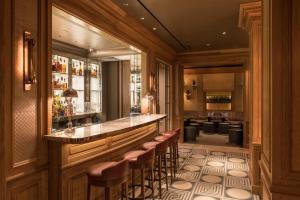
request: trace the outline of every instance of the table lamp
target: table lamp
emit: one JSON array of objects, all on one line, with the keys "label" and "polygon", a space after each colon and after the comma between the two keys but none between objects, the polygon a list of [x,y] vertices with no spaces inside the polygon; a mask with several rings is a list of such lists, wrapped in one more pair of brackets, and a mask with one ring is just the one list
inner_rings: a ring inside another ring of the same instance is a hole
[{"label": "table lamp", "polygon": [[148,110],[147,114],[150,114],[151,110],[151,103],[154,98],[149,92],[148,92],[145,97],[148,101]]},{"label": "table lamp", "polygon": [[67,129],[65,129],[65,133],[71,133],[75,132],[75,128],[72,127],[72,119],[73,111],[72,98],[77,98],[78,96],[78,94],[76,90],[69,88],[65,90],[64,90],[61,96],[66,98],[67,106],[66,112],[67,112],[68,121],[67,125]]}]

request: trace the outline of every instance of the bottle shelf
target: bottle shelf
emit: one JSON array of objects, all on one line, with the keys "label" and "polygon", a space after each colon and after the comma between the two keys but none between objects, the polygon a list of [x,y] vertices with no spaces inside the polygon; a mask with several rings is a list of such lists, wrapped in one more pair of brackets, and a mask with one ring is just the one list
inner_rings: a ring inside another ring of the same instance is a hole
[{"label": "bottle shelf", "polygon": [[62,75],[66,75],[67,77],[68,73],[66,72],[64,72],[52,71],[52,74]]},{"label": "bottle shelf", "polygon": [[73,75],[71,76],[80,77],[84,77],[84,75],[71,74]]}]

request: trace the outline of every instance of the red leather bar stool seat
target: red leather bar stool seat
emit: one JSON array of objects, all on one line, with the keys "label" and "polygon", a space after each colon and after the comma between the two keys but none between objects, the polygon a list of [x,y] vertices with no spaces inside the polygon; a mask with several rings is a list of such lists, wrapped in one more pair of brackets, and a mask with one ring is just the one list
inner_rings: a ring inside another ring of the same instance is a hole
[{"label": "red leather bar stool seat", "polygon": [[159,145],[159,142],[155,141],[150,141],[152,142],[147,142],[142,145],[142,149],[147,150],[153,148],[155,148],[158,143]]},{"label": "red leather bar stool seat", "polygon": [[159,141],[159,142],[167,140],[172,136],[168,135],[159,135],[161,136],[156,136],[154,139],[154,141]]},{"label": "red leather bar stool seat", "polygon": [[[155,150],[154,148],[150,148],[146,150],[140,150],[132,151],[125,153],[123,158],[129,161],[129,167],[132,171],[132,183],[130,187],[131,189],[132,187],[132,195],[129,199],[145,199],[150,197],[154,198],[154,194],[153,175],[153,170],[155,155]],[[135,174],[135,170],[140,170],[141,177],[140,184],[135,184],[136,179]],[[141,197],[136,197],[135,194],[135,188],[137,187],[141,187]],[[145,194],[145,188],[147,188],[151,190],[151,194],[147,196]],[[147,172],[149,183],[149,185],[145,186],[146,175]]]},{"label": "red leather bar stool seat", "polygon": [[[87,173],[88,179],[88,200],[90,199],[91,191],[91,186],[95,186],[104,187],[105,189],[105,200],[110,200],[110,188],[116,185],[122,185],[122,195],[124,192],[123,188],[124,189],[125,187],[126,198],[127,196],[127,190],[126,192],[127,185],[129,166],[129,161],[127,160],[123,160],[119,162],[103,162],[95,165],[90,168]],[[123,194],[122,197],[123,199]]]},{"label": "red leather bar stool seat", "polygon": [[144,153],[146,152],[143,150],[136,150],[134,151],[130,151],[124,154],[123,158],[129,161],[130,162],[136,162],[138,157],[139,156],[143,154]]},{"label": "red leather bar stool seat", "polygon": [[102,162],[104,163],[100,163],[93,166],[88,170],[87,175],[93,179],[100,179],[104,180],[105,178],[102,173],[103,171],[104,170],[114,166],[119,162]]}]

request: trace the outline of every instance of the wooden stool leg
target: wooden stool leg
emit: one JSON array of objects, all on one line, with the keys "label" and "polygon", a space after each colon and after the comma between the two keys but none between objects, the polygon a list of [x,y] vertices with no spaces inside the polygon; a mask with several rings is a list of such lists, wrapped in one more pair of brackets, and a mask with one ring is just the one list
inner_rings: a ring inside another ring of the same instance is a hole
[{"label": "wooden stool leg", "polygon": [[167,158],[165,153],[164,158],[164,166],[166,173],[165,180],[166,178],[166,188],[168,191],[168,176],[167,163]]},{"label": "wooden stool leg", "polygon": [[177,161],[176,148],[176,144],[177,143],[173,144],[173,156],[174,170],[174,178],[176,178],[177,166]]},{"label": "wooden stool leg", "polygon": [[125,199],[128,200],[128,184],[129,183],[126,182],[122,183],[122,184],[121,188],[122,186],[121,199],[123,200],[125,195]]},{"label": "wooden stool leg", "polygon": [[135,198],[135,170],[133,167],[132,172],[132,198]]},{"label": "wooden stool leg", "polygon": [[92,184],[88,183],[88,188],[87,195],[87,199],[90,200],[90,195],[91,189],[91,185]]},{"label": "wooden stool leg", "polygon": [[171,180],[171,184],[173,181],[173,154],[172,145],[169,147],[170,151],[170,156],[169,160],[170,166]]},{"label": "wooden stool leg", "polygon": [[125,182],[124,185],[125,190],[125,194],[126,200],[128,200],[128,182]]},{"label": "wooden stool leg", "polygon": [[176,158],[177,166],[179,166],[179,152],[178,141],[177,141],[175,146],[176,148]]},{"label": "wooden stool leg", "polygon": [[150,173],[150,178],[149,185],[152,190],[152,199],[154,200],[154,178],[153,171],[151,168]]},{"label": "wooden stool leg", "polygon": [[109,187],[105,187],[105,200],[110,200],[110,188]]},{"label": "wooden stool leg", "polygon": [[145,182],[144,174],[145,172],[143,167],[141,170],[141,194],[143,199],[145,199],[145,183],[144,180]]},{"label": "wooden stool leg", "polygon": [[121,200],[123,200],[124,197],[122,196],[125,195],[124,192],[124,183],[122,183],[121,186]]},{"label": "wooden stool leg", "polygon": [[159,196],[161,200],[162,196],[162,188],[161,179],[161,175],[162,165],[161,167],[162,163],[161,156],[160,154],[158,157],[158,173],[159,187]]}]

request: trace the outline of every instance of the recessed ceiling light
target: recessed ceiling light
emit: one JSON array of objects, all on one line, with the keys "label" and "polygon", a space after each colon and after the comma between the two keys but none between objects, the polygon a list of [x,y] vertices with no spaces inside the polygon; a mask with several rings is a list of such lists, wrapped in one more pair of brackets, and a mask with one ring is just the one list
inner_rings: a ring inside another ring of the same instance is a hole
[{"label": "recessed ceiling light", "polygon": [[222,35],[226,35],[228,33],[224,31],[223,33],[222,31]]},{"label": "recessed ceiling light", "polygon": [[143,20],[146,18],[142,17],[139,19]]},{"label": "recessed ceiling light", "polygon": [[128,6],[130,4],[126,3],[123,3],[124,6]]},{"label": "recessed ceiling light", "polygon": [[206,46],[209,47],[212,45],[210,43],[206,43]]},{"label": "recessed ceiling light", "polygon": [[156,30],[158,29],[155,27],[153,27],[154,32]]}]

